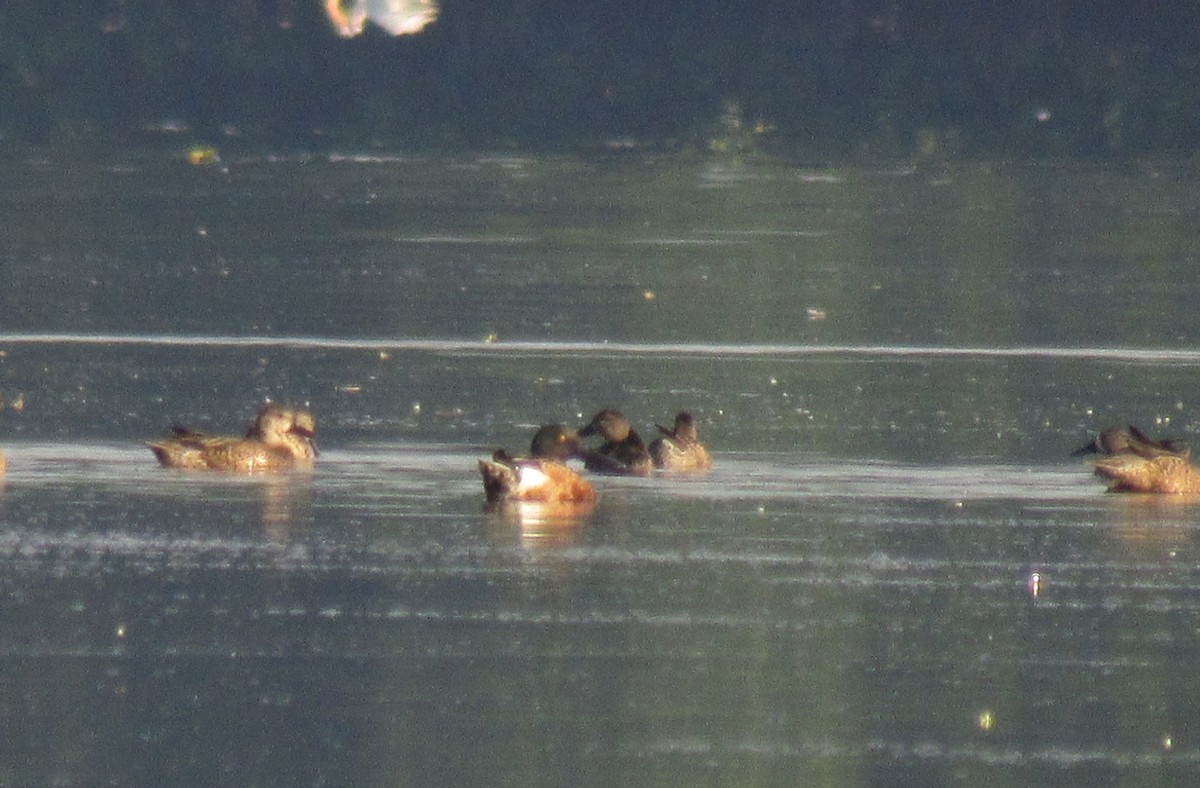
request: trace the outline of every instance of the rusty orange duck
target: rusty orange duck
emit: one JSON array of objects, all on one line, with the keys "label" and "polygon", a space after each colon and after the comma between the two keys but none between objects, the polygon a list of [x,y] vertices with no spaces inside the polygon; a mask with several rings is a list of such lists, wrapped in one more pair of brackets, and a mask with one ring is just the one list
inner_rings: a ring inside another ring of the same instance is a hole
[{"label": "rusty orange duck", "polygon": [[606,442],[584,457],[585,467],[593,472],[613,474],[648,475],[653,472],[654,464],[646,445],[621,411],[613,408],[605,408],[597,413],[577,434],[581,437],[600,435]]},{"label": "rusty orange duck", "polygon": [[309,411],[268,404],[260,412],[255,422],[244,438],[209,435],[176,425],[169,438],[147,444],[162,465],[174,468],[249,473],[273,472],[311,465],[317,454],[315,442],[315,421]]},{"label": "rusty orange duck", "polygon": [[1173,439],[1154,440],[1149,437],[1136,426],[1129,425],[1122,427],[1110,427],[1103,430],[1090,442],[1072,452],[1070,456],[1081,456],[1089,454],[1111,455],[1128,453],[1143,454],[1159,452],[1187,456],[1189,450],[1180,442]]},{"label": "rusty orange duck", "polygon": [[489,460],[480,460],[478,464],[488,502],[513,501],[540,503],[593,503],[597,497],[591,485],[565,464],[567,460],[582,456],[584,450],[576,433],[560,424],[550,424],[542,427],[534,434],[529,458],[516,458],[499,448]]},{"label": "rusty orange duck", "polygon": [[697,472],[710,470],[713,463],[711,455],[699,440],[694,418],[691,413],[684,411],[676,415],[673,427],[669,429],[660,425],[654,425],[661,435],[650,444],[649,451],[655,466],[664,470],[680,472]]}]

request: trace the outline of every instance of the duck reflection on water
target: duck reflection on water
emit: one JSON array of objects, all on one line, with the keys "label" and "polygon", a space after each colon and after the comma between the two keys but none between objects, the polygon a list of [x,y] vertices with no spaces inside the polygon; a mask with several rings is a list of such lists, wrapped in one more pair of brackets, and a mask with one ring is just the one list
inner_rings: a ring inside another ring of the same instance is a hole
[{"label": "duck reflection on water", "polygon": [[360,34],[369,20],[394,36],[419,33],[439,16],[439,7],[436,0],[324,0],[324,11],[340,37],[349,38]]},{"label": "duck reflection on water", "polygon": [[575,502],[571,501],[537,502],[503,499],[485,504],[485,512],[504,524],[504,535],[511,535],[510,528],[515,525],[521,544],[528,549],[542,549],[566,547],[576,542],[580,524],[595,510],[596,500]]},{"label": "duck reflection on water", "polygon": [[172,468],[247,473],[277,472],[311,465],[317,454],[315,439],[315,421],[311,413],[306,410],[268,404],[260,412],[254,424],[243,438],[209,435],[176,425],[169,438],[147,444],[163,466]]}]

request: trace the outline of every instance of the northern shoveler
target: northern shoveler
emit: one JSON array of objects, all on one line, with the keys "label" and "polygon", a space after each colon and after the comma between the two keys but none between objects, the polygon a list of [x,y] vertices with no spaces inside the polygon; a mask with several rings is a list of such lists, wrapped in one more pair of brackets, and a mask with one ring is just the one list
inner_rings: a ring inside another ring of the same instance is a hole
[{"label": "northern shoveler", "polygon": [[176,425],[168,439],[147,444],[162,465],[174,468],[208,470],[250,473],[279,471],[311,464],[317,453],[315,442],[315,421],[309,411],[268,404],[260,412],[254,424],[244,438],[207,435]]},{"label": "northern shoveler", "polygon": [[1108,455],[1092,463],[1096,475],[1110,480],[1108,492],[1175,494],[1200,493],[1200,470],[1191,464],[1184,455],[1160,452],[1135,453],[1125,452]]},{"label": "northern shoveler", "polygon": [[1174,454],[1187,457],[1188,449],[1178,441],[1171,439],[1155,440],[1150,438],[1135,426],[1129,425],[1124,427],[1111,427],[1102,431],[1089,443],[1072,452],[1070,456],[1080,456],[1091,454],[1113,455],[1127,453],[1141,454],[1156,453]]},{"label": "northern shoveler", "polygon": [[650,443],[649,451],[656,467],[671,471],[692,472],[709,470],[713,463],[711,455],[699,440],[694,418],[690,412],[681,412],[676,415],[673,428],[669,429],[660,425],[655,425],[661,436]]},{"label": "northern shoveler", "polygon": [[594,472],[614,474],[648,475],[653,472],[654,464],[647,448],[640,436],[634,431],[626,418],[619,410],[607,408],[598,412],[577,434],[581,437],[600,435],[606,442],[597,450],[584,457],[586,468]]},{"label": "northern shoveler", "polygon": [[560,424],[544,425],[534,434],[529,458],[515,458],[502,449],[496,450],[490,460],[480,460],[478,464],[488,502],[513,501],[540,503],[593,503],[597,497],[591,485],[565,464],[566,460],[580,456],[582,447],[576,433]]}]

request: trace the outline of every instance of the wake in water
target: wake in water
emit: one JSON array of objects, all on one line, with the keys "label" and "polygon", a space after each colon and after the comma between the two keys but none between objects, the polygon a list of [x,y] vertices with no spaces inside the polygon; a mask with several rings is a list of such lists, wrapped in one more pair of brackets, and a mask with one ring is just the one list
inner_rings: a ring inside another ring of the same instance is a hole
[{"label": "wake in water", "polygon": [[357,338],[353,337],[130,334],[0,333],[0,345],[124,346],[210,348],[264,348],[449,352],[490,354],[605,355],[617,353],[632,355],[670,355],[718,360],[748,357],[828,357],[893,359],[919,357],[934,359],[957,358],[983,358],[1096,360],[1200,366],[1200,350],[1134,348],[1130,347],[1061,347],[1039,346],[1011,347],[891,345],[720,343],[688,342],[678,343],[648,342],[570,341],[499,341],[488,339]]}]

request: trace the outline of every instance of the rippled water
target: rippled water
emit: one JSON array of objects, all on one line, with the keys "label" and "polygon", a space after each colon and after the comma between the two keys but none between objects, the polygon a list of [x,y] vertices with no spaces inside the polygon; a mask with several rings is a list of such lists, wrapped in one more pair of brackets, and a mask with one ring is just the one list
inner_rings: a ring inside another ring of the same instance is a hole
[{"label": "rippled water", "polygon": [[[1164,435],[1193,436],[1197,326],[1177,281],[1194,258],[1197,184],[1186,170],[1025,168],[878,172],[686,161],[228,157],[227,171],[188,168],[178,157],[75,158],[16,156],[1,207],[0,444],[10,461],[0,498],[0,782],[18,784],[905,784],[1188,783],[1197,773],[1198,501],[1109,495],[1070,454],[1096,427],[1131,420]],[[644,431],[689,407],[718,462],[705,477],[595,480],[600,500],[591,511],[485,510],[474,461],[498,445],[521,449],[541,421],[581,422],[604,404],[621,406]],[[175,422],[240,433],[263,397],[310,403],[323,452],[313,472],[235,479],[161,470],[142,444]]]}]

